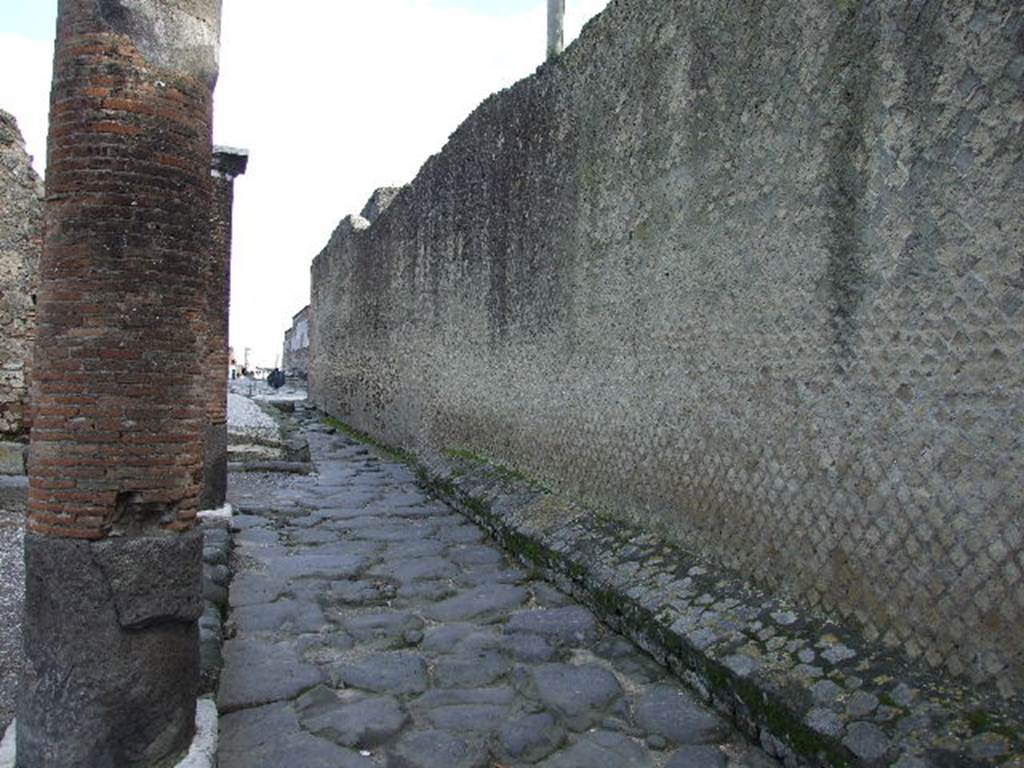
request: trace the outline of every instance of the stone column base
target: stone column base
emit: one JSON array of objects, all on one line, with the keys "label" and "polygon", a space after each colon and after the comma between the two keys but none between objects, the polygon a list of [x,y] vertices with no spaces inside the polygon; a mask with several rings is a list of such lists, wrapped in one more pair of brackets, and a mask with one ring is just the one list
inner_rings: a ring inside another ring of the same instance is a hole
[{"label": "stone column base", "polygon": [[75,766],[149,766],[163,763],[185,753],[193,737],[199,674],[197,618],[201,615],[201,530],[178,534],[155,532],[90,542],[27,534],[24,543],[26,583],[23,641],[25,664],[17,701],[18,768],[71,768]]},{"label": "stone column base", "polygon": [[[213,699],[206,698],[196,701],[195,733],[192,743],[185,758],[175,764],[173,768],[216,768],[216,757],[218,745],[218,711]],[[9,726],[0,745],[0,768],[15,768],[16,760],[16,720]]]}]

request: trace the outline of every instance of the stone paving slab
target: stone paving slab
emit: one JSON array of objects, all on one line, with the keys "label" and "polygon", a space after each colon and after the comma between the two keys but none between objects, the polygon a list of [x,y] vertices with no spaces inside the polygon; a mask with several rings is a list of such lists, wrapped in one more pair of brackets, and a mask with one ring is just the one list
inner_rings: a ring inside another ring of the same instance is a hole
[{"label": "stone paving slab", "polygon": [[403,768],[508,768],[539,765],[554,768],[702,767],[767,768],[776,764],[697,700],[646,654],[598,622],[591,611],[507,559],[481,529],[422,491],[409,470],[318,424],[306,433],[318,474],[310,476],[242,474],[231,477],[230,497],[236,511],[225,663],[217,700],[222,710],[220,768],[347,766]]}]

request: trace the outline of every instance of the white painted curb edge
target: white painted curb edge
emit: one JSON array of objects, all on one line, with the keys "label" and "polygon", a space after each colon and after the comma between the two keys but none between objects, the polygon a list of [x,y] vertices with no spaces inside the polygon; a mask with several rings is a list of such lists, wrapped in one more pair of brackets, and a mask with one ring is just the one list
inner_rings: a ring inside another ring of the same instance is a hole
[{"label": "white painted curb edge", "polygon": [[186,757],[175,768],[216,768],[217,763],[218,735],[218,713],[214,700],[210,698],[198,699],[196,713],[196,732],[190,749]]},{"label": "white painted curb edge", "polygon": [[16,755],[15,744],[15,732],[16,721],[12,721],[5,733],[2,742],[0,742],[0,768],[14,768]]},{"label": "white painted curb edge", "polygon": [[[218,745],[218,712],[214,702],[211,698],[198,699],[196,713],[196,732],[187,756],[174,767],[176,768],[216,768],[216,757]],[[12,721],[0,743],[0,768],[15,768],[16,754],[15,734],[16,730],[16,722]]]},{"label": "white painted curb edge", "polygon": [[224,506],[216,509],[198,511],[197,516],[201,519],[226,520],[230,520],[233,514],[232,504],[225,504]]}]

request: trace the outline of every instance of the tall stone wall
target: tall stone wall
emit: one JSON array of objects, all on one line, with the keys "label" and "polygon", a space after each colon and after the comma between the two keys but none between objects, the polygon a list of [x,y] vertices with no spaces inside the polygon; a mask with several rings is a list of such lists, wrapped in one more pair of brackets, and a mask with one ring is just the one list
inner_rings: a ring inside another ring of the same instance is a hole
[{"label": "tall stone wall", "polygon": [[42,182],[31,166],[31,157],[27,154],[24,141],[13,116],[0,109],[0,441],[25,437],[29,426],[28,391],[34,334],[38,263],[42,245]]},{"label": "tall stone wall", "polygon": [[464,448],[514,466],[604,512],[629,518],[775,590],[860,623],[866,635],[955,674],[993,681],[1008,696],[1024,687],[1024,493],[1024,355],[1024,157],[1024,6],[1015,0],[734,2],[730,0],[615,0],[562,58],[480,106],[371,226],[360,218],[344,220],[313,265],[311,394],[319,406],[388,442],[425,453]]}]

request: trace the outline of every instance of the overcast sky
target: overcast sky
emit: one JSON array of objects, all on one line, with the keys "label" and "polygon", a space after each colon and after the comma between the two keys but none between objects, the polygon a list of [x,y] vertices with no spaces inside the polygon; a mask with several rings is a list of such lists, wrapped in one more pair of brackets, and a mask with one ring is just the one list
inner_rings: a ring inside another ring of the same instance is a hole
[{"label": "overcast sky", "polygon": [[[453,129],[488,95],[531,73],[543,61],[546,35],[546,0],[292,0],[286,14],[271,0],[224,0],[221,70],[215,101],[215,143],[250,149],[249,172],[236,182],[232,275],[231,342],[240,360],[249,346],[254,364],[274,365],[292,315],[309,302],[309,265],[341,218],[360,209],[375,187],[408,183],[428,157],[441,149]],[[39,170],[43,170],[56,0],[0,0],[0,106],[16,115]],[[575,38],[586,20],[604,8],[609,0],[567,0],[567,42]]]}]

